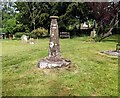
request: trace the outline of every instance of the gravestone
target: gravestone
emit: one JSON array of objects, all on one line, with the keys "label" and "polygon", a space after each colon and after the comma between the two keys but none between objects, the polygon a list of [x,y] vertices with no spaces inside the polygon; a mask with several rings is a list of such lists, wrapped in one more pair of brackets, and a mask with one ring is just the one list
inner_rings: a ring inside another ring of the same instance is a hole
[{"label": "gravestone", "polygon": [[13,39],[15,39],[15,35],[13,35]]},{"label": "gravestone", "polygon": [[24,35],[22,35],[21,38],[22,42],[23,42],[27,43],[28,41],[28,36]]},{"label": "gravestone", "polygon": [[96,32],[94,28],[93,31],[91,31],[90,37],[94,37],[92,38],[96,37]]},{"label": "gravestone", "polygon": [[34,38],[30,38],[29,41],[30,44],[35,44]]},{"label": "gravestone", "polygon": [[49,46],[49,50],[48,57],[41,59],[38,63],[38,67],[41,68],[52,68],[66,66],[70,64],[71,62],[71,61],[67,59],[61,58],[60,53],[60,48],[59,39],[58,26],[57,22],[58,16],[50,16],[51,20],[50,31],[50,37]]},{"label": "gravestone", "polygon": [[11,34],[9,34],[8,37],[10,39],[12,39]]}]

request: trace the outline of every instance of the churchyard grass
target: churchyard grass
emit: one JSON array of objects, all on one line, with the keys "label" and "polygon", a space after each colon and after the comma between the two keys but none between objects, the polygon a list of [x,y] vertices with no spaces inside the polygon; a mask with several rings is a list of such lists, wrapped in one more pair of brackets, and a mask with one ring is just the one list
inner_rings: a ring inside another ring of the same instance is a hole
[{"label": "churchyard grass", "polygon": [[35,40],[36,43],[33,45],[23,43],[19,40],[3,40],[2,43],[2,54],[3,58],[2,65],[2,95],[5,96],[117,96],[118,94],[118,58],[114,56],[110,56],[98,53],[101,51],[108,50],[115,50],[115,46],[117,42],[116,36],[111,36],[113,37],[108,38],[101,42],[96,42],[90,41],[89,42],[88,37],[79,37],[71,39],[60,39],[60,43],[61,53],[62,57],[70,59],[72,62],[71,67],[66,67],[54,69],[41,69],[37,68],[37,64],[38,60],[43,58],[47,56],[48,54],[48,45],[49,39],[43,39]]}]

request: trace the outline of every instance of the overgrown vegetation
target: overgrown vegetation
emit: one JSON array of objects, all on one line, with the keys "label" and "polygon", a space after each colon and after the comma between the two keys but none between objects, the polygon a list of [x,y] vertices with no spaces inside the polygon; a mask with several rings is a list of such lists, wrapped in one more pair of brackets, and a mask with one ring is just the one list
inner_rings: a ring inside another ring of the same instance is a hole
[{"label": "overgrown vegetation", "polygon": [[48,54],[48,43],[49,39],[43,39],[35,40],[36,44],[32,45],[23,43],[19,40],[3,40],[2,43],[3,49],[2,47],[3,53],[3,60],[2,71],[3,69],[2,76],[3,79],[2,84],[3,85],[2,92],[3,96],[117,96],[118,94],[118,58],[113,56],[109,56],[102,54],[98,53],[101,51],[108,50],[114,50],[117,42],[117,39],[118,35],[116,35],[103,40],[102,42],[98,43],[99,42],[85,41],[89,39],[87,38],[89,37],[82,37],[70,39],[60,39],[61,51],[61,53],[62,57],[69,58],[72,62],[71,66],[70,67],[66,67],[54,69],[41,69],[37,68],[37,64],[38,60],[47,56]]}]

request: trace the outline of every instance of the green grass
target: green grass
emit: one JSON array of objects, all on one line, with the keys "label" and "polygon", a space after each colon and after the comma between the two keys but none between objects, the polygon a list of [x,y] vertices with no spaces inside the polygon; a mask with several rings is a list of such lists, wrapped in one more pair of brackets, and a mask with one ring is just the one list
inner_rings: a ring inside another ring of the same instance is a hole
[{"label": "green grass", "polygon": [[[2,96],[2,43],[0,42],[0,98]],[[1,41],[1,40],[0,40]]]},{"label": "green grass", "polygon": [[48,54],[48,45],[49,39],[44,39],[36,40],[36,44],[32,45],[28,44],[24,44],[19,40],[3,40],[2,43],[3,60],[2,73],[3,82],[2,83],[2,92],[3,96],[117,96],[118,94],[118,58],[116,57],[109,56],[100,54],[99,52],[105,50],[114,50],[117,42],[115,35],[113,37],[105,39],[103,42],[94,42],[86,41],[89,39],[86,37],[82,37],[70,39],[60,39],[60,41],[61,53],[62,57],[70,59],[72,63],[70,68],[66,67],[54,69],[41,69],[37,68],[37,64],[38,60],[43,58],[47,56]]}]

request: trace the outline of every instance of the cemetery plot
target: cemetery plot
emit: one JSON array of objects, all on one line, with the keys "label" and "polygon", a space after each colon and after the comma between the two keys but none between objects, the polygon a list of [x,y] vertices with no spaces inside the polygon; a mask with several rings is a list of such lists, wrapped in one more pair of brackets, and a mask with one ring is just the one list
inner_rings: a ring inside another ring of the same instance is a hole
[{"label": "cemetery plot", "polygon": [[47,56],[48,54],[48,45],[49,39],[39,39],[36,44],[32,45],[28,44],[24,44],[19,40],[3,40],[2,43],[3,58],[2,63],[2,76],[2,95],[5,96],[70,96],[68,95],[75,96],[93,96],[91,95],[100,96],[117,96],[118,94],[118,58],[114,58],[102,55],[99,55],[98,52],[105,50],[114,50],[117,42],[115,37],[108,39],[103,42],[98,43],[94,42],[86,42],[87,37],[78,37],[80,38],[66,39],[60,39],[61,51],[62,58],[63,57],[68,58],[72,61],[72,65],[75,67],[67,68],[65,67],[53,69],[41,69],[37,67],[36,66],[37,60],[41,59]]}]

